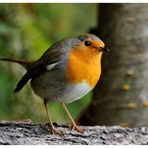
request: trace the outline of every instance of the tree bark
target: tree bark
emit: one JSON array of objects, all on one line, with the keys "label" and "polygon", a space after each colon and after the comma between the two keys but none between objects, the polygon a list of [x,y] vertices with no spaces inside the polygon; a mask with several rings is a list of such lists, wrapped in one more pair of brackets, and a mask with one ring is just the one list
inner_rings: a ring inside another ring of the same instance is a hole
[{"label": "tree bark", "polygon": [[103,67],[101,79],[98,84],[94,90],[93,100],[91,104],[84,113],[79,121],[84,125],[85,123],[86,125],[90,124],[92,125],[96,124],[105,125],[116,125],[120,124],[124,126],[136,127],[143,126],[148,126],[148,75],[148,4],[100,4],[99,11],[99,27],[98,25],[99,32],[98,36],[105,42],[107,47],[110,48],[110,52],[108,55],[104,55],[102,63],[103,63]]},{"label": "tree bark", "polygon": [[118,126],[109,127],[103,126],[97,126],[91,127],[89,126],[85,127],[81,127],[85,129],[85,133],[77,133],[76,131],[72,131],[65,126],[61,126],[57,125],[56,127],[60,130],[64,131],[65,135],[66,136],[60,136],[51,134],[51,132],[47,131],[44,125],[39,124],[35,124],[24,122],[10,122],[2,121],[4,122],[0,122],[0,144],[3,145],[35,145],[39,144],[41,145],[46,144],[50,145],[57,144],[55,145],[68,144],[77,145],[108,144],[148,144],[148,128],[143,127],[141,128],[137,128],[133,129],[129,128],[122,128]]}]

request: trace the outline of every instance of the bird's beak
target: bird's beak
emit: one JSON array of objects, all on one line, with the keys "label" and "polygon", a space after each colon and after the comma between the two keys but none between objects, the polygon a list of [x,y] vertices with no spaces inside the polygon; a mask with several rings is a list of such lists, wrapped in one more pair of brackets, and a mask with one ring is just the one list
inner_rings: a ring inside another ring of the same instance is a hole
[{"label": "bird's beak", "polygon": [[110,50],[109,49],[104,47],[100,47],[99,50],[99,51],[104,52],[109,52]]}]

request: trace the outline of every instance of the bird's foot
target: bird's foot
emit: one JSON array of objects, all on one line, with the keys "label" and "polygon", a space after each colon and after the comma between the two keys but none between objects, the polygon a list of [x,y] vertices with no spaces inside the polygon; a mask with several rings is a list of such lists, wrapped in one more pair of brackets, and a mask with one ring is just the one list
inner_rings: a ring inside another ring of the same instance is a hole
[{"label": "bird's foot", "polygon": [[85,130],[81,128],[80,128],[75,124],[68,124],[68,126],[72,131],[75,130],[78,132],[83,133]]},{"label": "bird's foot", "polygon": [[57,129],[52,125],[48,123],[48,124],[45,125],[45,126],[47,130],[52,132],[53,136],[54,135],[64,136],[64,135],[63,131]]}]

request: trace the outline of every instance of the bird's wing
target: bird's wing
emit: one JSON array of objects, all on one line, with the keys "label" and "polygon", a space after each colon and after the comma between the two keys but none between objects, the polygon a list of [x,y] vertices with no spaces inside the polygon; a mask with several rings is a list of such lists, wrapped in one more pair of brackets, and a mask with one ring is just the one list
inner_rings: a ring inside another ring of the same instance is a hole
[{"label": "bird's wing", "polygon": [[56,49],[52,50],[53,49],[48,49],[39,60],[35,62],[31,69],[26,72],[26,73],[21,79],[18,83],[15,90],[13,91],[16,92],[17,92],[21,90],[24,86],[30,79],[34,79],[38,77],[40,75],[46,72],[51,70],[56,69],[58,68],[58,64],[59,64],[63,56],[63,53],[62,52],[58,50],[58,52]]},{"label": "bird's wing", "polygon": [[42,73],[46,72],[46,67],[45,69],[44,65],[40,64],[41,65],[38,65],[30,70],[26,72],[26,73],[21,79],[18,83],[14,91],[15,92],[16,92],[20,91],[29,80],[34,78],[41,74]]}]

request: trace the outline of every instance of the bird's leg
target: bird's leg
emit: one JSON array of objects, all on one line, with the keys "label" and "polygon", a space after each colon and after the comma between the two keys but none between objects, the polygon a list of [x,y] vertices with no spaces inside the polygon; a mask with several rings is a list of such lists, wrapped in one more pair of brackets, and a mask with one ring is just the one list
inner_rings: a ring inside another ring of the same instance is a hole
[{"label": "bird's leg", "polygon": [[63,103],[60,104],[63,106],[64,110],[68,116],[71,122],[71,126],[72,130],[75,130],[82,133],[83,131],[84,133],[84,129],[79,128],[76,124],[69,112],[65,104]]},{"label": "bird's leg", "polygon": [[65,134],[61,131],[56,129],[53,124],[51,119],[50,112],[49,114],[47,103],[49,102],[46,100],[44,100],[44,104],[48,118],[49,122],[50,123],[46,124],[46,128],[54,134],[60,135],[64,135]]}]

